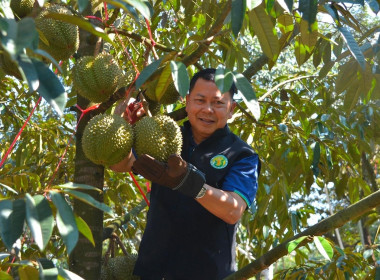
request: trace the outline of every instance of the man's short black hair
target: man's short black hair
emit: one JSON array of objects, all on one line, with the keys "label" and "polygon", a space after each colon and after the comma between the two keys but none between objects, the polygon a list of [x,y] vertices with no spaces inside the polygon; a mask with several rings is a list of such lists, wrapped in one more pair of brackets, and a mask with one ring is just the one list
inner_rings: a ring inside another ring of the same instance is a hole
[{"label": "man's short black hair", "polygon": [[[211,81],[215,83],[215,77],[216,69],[214,68],[207,68],[201,70],[195,74],[194,75],[191,80],[190,83],[189,93],[191,92],[195,85],[196,81],[200,78],[205,79],[203,80]],[[235,84],[233,83],[229,91],[232,99],[237,90]]]}]

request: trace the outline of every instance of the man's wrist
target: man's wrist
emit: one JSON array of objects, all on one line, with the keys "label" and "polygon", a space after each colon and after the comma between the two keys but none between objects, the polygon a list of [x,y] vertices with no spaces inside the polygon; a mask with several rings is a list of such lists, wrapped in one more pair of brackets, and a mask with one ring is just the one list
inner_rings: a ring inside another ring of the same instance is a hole
[{"label": "man's wrist", "polygon": [[188,196],[195,198],[199,195],[206,181],[205,179],[205,175],[194,166],[188,163],[188,166],[187,171],[184,177],[177,187],[176,185],[176,187],[172,190],[176,190]]}]

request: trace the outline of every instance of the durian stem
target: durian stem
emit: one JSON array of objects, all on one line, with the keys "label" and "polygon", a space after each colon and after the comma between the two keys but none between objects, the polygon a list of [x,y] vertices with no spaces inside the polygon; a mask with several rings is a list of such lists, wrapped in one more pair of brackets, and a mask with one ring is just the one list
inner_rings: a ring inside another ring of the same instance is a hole
[{"label": "durian stem", "polygon": [[140,94],[140,99],[142,103],[144,110],[147,116],[152,117],[152,115],[149,109],[149,103],[148,103],[143,95],[144,94]]},{"label": "durian stem", "polygon": [[125,254],[123,255],[128,255],[128,253],[124,245],[121,241],[119,237],[118,237],[116,233],[113,233],[112,236],[113,240],[115,240],[116,244],[119,245],[119,246],[123,252]]}]

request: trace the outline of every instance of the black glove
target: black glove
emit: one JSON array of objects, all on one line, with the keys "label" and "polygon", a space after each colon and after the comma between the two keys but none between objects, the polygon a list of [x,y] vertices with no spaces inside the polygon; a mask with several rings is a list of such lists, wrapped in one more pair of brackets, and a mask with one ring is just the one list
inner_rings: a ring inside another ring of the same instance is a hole
[{"label": "black glove", "polygon": [[205,183],[205,175],[191,164],[182,159],[179,155],[172,154],[166,163],[161,162],[148,155],[144,154],[144,155],[139,156],[133,164],[132,169],[135,172],[141,175],[145,178],[157,184],[171,188],[191,197],[195,198],[199,193]]}]

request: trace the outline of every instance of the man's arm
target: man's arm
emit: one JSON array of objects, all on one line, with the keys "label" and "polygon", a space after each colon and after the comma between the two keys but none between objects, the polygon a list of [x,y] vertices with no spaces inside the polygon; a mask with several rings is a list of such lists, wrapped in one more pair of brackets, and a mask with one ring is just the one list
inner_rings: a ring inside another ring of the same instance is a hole
[{"label": "man's arm", "polygon": [[[192,165],[184,160],[178,155],[173,155],[169,158],[167,163],[160,162],[147,155],[141,155],[133,164],[133,170],[147,179],[159,184],[170,188],[175,191],[178,191],[197,200],[204,207],[210,212],[227,223],[232,224],[236,223],[241,217],[247,205],[246,201],[238,194],[234,192],[230,186],[231,191],[222,190],[209,186],[206,182],[204,174]],[[200,198],[196,198],[203,187],[206,188],[206,194]]]},{"label": "man's arm", "polygon": [[208,211],[224,221],[229,224],[234,224],[238,222],[247,206],[247,205],[243,198],[239,195],[233,192],[226,191],[215,188],[205,184],[204,186],[206,189],[206,194],[202,197],[196,200]]}]

